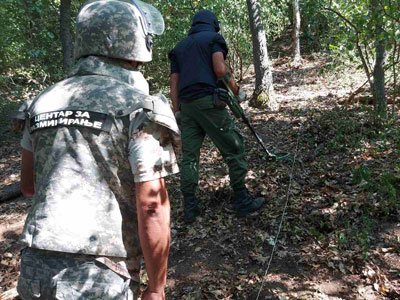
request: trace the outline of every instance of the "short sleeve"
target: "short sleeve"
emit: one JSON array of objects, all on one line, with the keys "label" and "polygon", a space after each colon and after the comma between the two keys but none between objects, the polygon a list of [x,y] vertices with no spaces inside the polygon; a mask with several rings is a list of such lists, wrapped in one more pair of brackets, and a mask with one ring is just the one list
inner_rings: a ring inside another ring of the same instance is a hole
[{"label": "short sleeve", "polygon": [[226,43],[225,40],[222,35],[218,34],[217,33],[212,41],[212,45],[211,49],[212,53],[221,52],[223,53],[225,59],[228,53],[228,48]]},{"label": "short sleeve", "polygon": [[180,71],[179,66],[176,55],[174,50],[172,50],[168,53],[168,57],[170,61],[170,72],[171,74],[175,73],[179,73]]},{"label": "short sleeve", "polygon": [[24,129],[23,136],[20,143],[21,147],[25,149],[26,150],[33,152],[32,142],[32,138],[30,133],[29,132],[28,126],[25,125]]},{"label": "short sleeve", "polygon": [[[134,182],[141,182],[154,180],[168,176],[179,172],[179,170],[175,154],[172,145],[161,146],[160,141],[161,133],[161,129],[159,125],[150,121],[144,117],[144,112],[138,112],[131,122],[136,123],[130,135],[129,146],[129,160],[134,178]],[[141,120],[141,124],[138,126],[137,120]]]}]

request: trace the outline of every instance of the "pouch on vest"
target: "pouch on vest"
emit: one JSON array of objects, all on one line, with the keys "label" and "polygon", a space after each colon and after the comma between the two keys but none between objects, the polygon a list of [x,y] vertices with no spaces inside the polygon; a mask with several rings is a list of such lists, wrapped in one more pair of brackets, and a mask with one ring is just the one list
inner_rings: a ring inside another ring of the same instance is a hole
[{"label": "pouch on vest", "polygon": [[[135,105],[126,109],[125,111],[118,111],[116,117],[123,117],[129,115],[135,111],[142,108],[147,118],[151,121],[169,129],[172,133],[176,135],[180,135],[180,131],[173,112],[168,101],[164,95],[160,94],[152,96],[148,96],[143,99]],[[135,124],[131,123],[129,130],[129,136],[134,131],[139,128],[135,127],[140,125],[140,123]]]},{"label": "pouch on vest", "polygon": [[215,108],[221,110],[226,108],[228,99],[228,92],[224,89],[220,88],[216,88],[214,91],[213,96],[213,103]]},{"label": "pouch on vest", "polygon": [[10,117],[12,121],[13,131],[15,132],[19,132],[23,131],[27,118],[27,113],[28,109],[32,102],[32,100],[27,100],[29,101],[24,101],[24,103],[13,113],[12,113]]},{"label": "pouch on vest", "polygon": [[153,96],[155,99],[153,102],[153,109],[146,112],[147,117],[152,121],[171,130],[175,135],[180,135],[180,131],[173,112],[168,101],[166,97],[160,93],[160,94]]}]

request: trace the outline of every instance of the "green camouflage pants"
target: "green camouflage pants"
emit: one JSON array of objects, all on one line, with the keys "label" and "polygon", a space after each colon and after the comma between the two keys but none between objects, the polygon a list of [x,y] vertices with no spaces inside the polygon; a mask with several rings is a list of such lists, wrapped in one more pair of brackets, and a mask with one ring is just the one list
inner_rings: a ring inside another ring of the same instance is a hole
[{"label": "green camouflage pants", "polygon": [[181,189],[184,194],[190,193],[194,194],[197,187],[199,176],[198,171],[200,150],[206,134],[208,135],[219,150],[223,157],[229,168],[230,184],[234,190],[240,190],[245,188],[245,177],[247,173],[247,165],[245,158],[243,138],[237,129],[233,120],[226,109],[218,109],[214,108],[212,96],[208,96],[203,98],[197,99],[189,103],[181,103],[182,123],[182,156],[181,177]]},{"label": "green camouflage pants", "polygon": [[129,300],[136,299],[137,291],[130,282],[129,278],[123,275],[128,272],[122,266],[118,273],[97,260],[96,256],[49,251],[31,248],[25,248],[21,254],[21,269],[17,289],[22,300],[33,299],[103,299]]}]

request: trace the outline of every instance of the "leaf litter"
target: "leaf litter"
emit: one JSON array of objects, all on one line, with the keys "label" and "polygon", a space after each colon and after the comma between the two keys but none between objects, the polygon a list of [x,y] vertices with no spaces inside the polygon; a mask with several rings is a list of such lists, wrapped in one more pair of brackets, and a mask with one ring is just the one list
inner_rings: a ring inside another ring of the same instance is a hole
[{"label": "leaf litter", "polygon": [[[299,137],[298,159],[302,162],[295,165],[288,207],[277,245],[275,240],[287,195],[292,163],[270,161],[245,126],[240,123],[236,123],[245,138],[246,154],[249,166],[248,187],[254,196],[264,196],[267,202],[256,219],[237,219],[234,213],[227,166],[210,140],[206,138],[201,154],[199,190],[197,195],[201,202],[202,214],[193,225],[186,225],[183,221],[182,195],[179,188],[179,175],[168,177],[167,182],[172,208],[171,231],[172,237],[166,294],[168,299],[258,299],[283,299],[395,299],[400,297],[399,273],[400,227],[398,210],[394,209],[386,199],[394,193],[378,186],[387,181],[398,189],[399,177],[398,154],[392,132],[388,130],[380,134],[387,137],[385,141],[378,138],[365,107],[360,104],[345,105],[345,100],[363,78],[357,70],[349,69],[333,72],[324,70],[326,59],[309,56],[300,68],[291,69],[286,58],[274,60],[275,93],[281,108],[273,113],[245,106],[255,128],[271,151],[294,152]],[[1,225],[0,293],[15,287],[18,274],[19,249],[16,242],[30,203],[30,198],[0,203]],[[18,182],[20,176],[15,172],[20,167],[18,142],[12,142],[0,146],[1,159],[0,191],[6,185]],[[249,93],[255,78],[251,72],[242,87]],[[265,273],[274,244],[276,248],[268,274]],[[398,117],[391,128],[399,127]],[[357,173],[359,169],[361,180],[356,182]],[[141,278],[146,282],[146,275],[144,271]],[[383,178],[385,172],[393,175]]]}]

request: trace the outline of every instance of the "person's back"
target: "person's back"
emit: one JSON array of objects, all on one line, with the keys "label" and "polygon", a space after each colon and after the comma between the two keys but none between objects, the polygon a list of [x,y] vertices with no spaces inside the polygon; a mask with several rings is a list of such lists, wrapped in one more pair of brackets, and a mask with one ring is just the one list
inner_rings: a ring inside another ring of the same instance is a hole
[{"label": "person's back", "polygon": [[[21,271],[17,289],[22,299],[38,298],[43,299],[133,299],[137,297],[140,262],[140,245],[143,252],[149,277],[148,286],[142,299],[164,298],[169,245],[169,201],[163,177],[178,172],[176,161],[170,142],[161,135],[165,132],[168,136],[180,133],[168,102],[163,96],[150,96],[147,82],[137,69],[138,63],[151,61],[151,37],[161,30],[153,31],[138,4],[114,0],[104,1],[89,0],[81,9],[77,18],[77,32],[75,44],[75,57],[78,61],[72,72],[72,76],[48,88],[35,98],[22,115],[27,119],[22,144],[21,189],[25,195],[33,195],[33,201],[20,241],[26,246],[21,253]],[[163,25],[161,15],[152,7],[154,15],[149,17]]]},{"label": "person's back", "polygon": [[169,52],[169,58],[171,62],[170,87],[172,103],[177,116],[181,116],[182,144],[181,187],[184,198],[184,220],[188,223],[194,222],[199,212],[198,201],[195,195],[199,178],[198,171],[200,150],[206,134],[210,137],[221,153],[229,168],[230,184],[234,192],[234,206],[238,216],[246,216],[261,208],[264,202],[262,198],[255,199],[251,198],[245,185],[247,169],[243,139],[226,109],[226,105],[220,98],[222,94],[228,94],[217,87],[217,80],[225,76],[230,77],[227,81],[230,87],[234,88],[235,95],[239,94],[239,88],[231,77],[225,62],[228,51],[225,40],[219,33],[219,23],[213,12],[206,10],[201,10],[195,14],[189,34]]},{"label": "person's back", "polygon": [[[212,94],[216,86],[216,82],[217,78],[214,72],[212,62],[212,50],[210,46],[214,40],[220,36],[214,31],[200,31],[192,33],[181,41],[174,49],[173,55],[175,56],[177,62],[180,67],[179,72],[180,73],[179,88],[180,100],[184,102],[189,101],[194,98],[198,98]],[[197,90],[197,95],[192,91]]]},{"label": "person's back", "polygon": [[212,54],[218,52],[222,52],[225,58],[228,51],[224,38],[218,33],[219,27],[218,22],[214,14],[209,11],[203,10],[196,14],[193,25],[188,34],[189,35],[179,42],[169,54],[171,62],[171,73],[179,73],[179,99],[180,103],[190,102],[190,101],[213,94],[216,87],[217,76],[214,70]]},{"label": "person's back", "polygon": [[[64,252],[123,257],[127,255],[121,242],[122,232],[120,221],[120,207],[126,199],[134,199],[134,185],[131,179],[131,169],[126,155],[129,139],[127,126],[129,115],[118,117],[118,112],[138,105],[149,89],[140,73],[129,71],[124,72],[109,59],[91,56],[79,62],[73,76],[54,85],[43,92],[32,103],[28,114],[34,116],[31,122],[32,143],[34,148],[35,176],[41,180],[36,180],[34,200],[36,204],[30,211],[25,225],[30,229],[24,231],[20,240],[30,247]],[[121,73],[125,76],[113,77]],[[129,210],[134,212],[134,204]]]}]

